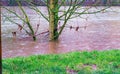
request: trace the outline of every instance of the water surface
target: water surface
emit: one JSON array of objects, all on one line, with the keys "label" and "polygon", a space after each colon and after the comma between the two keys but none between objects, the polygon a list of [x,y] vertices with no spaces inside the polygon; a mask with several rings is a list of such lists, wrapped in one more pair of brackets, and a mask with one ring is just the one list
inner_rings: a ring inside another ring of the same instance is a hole
[{"label": "water surface", "polygon": [[[37,36],[37,40],[36,42],[32,41],[32,38],[26,35],[26,34],[24,31],[20,32],[17,30],[19,28],[14,24],[13,24],[8,21],[4,21],[4,18],[2,17],[2,57],[5,58],[21,56],[25,56],[43,54],[54,54],[65,53],[73,51],[78,51],[89,50],[87,51],[96,50],[105,50],[116,49],[120,49],[120,13],[118,13],[119,7],[112,7],[112,9],[118,11],[116,12],[101,13],[94,15],[84,15],[82,16],[87,17],[87,21],[86,19],[76,18],[68,21],[67,25],[60,37],[59,40],[58,40],[54,42],[49,42],[48,39],[48,34],[44,34]],[[36,25],[40,23],[40,27],[38,33],[41,33],[48,30],[48,22],[40,16],[39,16],[34,12],[27,8],[26,7],[26,12],[28,13],[33,27],[36,29]],[[15,10],[15,11],[20,13],[18,14],[21,14],[17,8],[18,7],[11,7],[11,9]],[[45,7],[40,7],[45,14],[47,14],[47,11]],[[17,36],[15,37],[12,36],[12,32],[15,32],[13,31],[17,31]],[[71,29],[69,28],[70,26],[78,27],[80,28],[76,31],[75,29],[77,28]],[[13,19],[22,24],[23,24],[21,21],[16,18],[13,18]],[[12,15],[10,14],[9,14],[3,9],[2,8],[2,13],[4,13],[4,12],[8,15]],[[109,10],[111,10],[110,8]]]}]

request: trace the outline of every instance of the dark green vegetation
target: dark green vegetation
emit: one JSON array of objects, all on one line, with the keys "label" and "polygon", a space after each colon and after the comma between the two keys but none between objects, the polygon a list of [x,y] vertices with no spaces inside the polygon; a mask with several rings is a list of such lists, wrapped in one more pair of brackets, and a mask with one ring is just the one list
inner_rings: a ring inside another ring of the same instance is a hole
[{"label": "dark green vegetation", "polygon": [[26,57],[21,57],[5,59],[2,60],[3,74],[66,74],[72,72],[73,72],[77,74],[120,74],[120,50],[106,50],[104,51],[95,51],[87,52],[89,51],[77,52],[73,52],[65,54],[59,54],[43,55],[34,56]]}]

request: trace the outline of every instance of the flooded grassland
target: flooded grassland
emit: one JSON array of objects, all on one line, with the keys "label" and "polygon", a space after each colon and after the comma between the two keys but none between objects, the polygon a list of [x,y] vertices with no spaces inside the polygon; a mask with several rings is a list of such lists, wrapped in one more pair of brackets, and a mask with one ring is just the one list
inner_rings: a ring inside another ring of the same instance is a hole
[{"label": "flooded grassland", "polygon": [[[5,58],[21,56],[25,56],[41,54],[53,54],[64,53],[73,51],[77,51],[88,50],[88,51],[95,50],[105,50],[116,49],[120,49],[120,11],[120,7],[112,7],[108,10],[113,10],[117,12],[115,12],[99,13],[95,15],[96,14],[88,15],[83,15],[83,17],[87,17],[87,19],[77,18],[76,18],[69,20],[65,28],[58,41],[53,42],[49,42],[48,39],[48,35],[46,34],[39,35],[37,36],[37,40],[36,42],[32,41],[32,38],[27,35],[26,34],[24,31],[21,32],[17,30],[18,28],[18,26],[8,21],[7,21],[3,16],[1,21],[2,23],[1,27],[2,33],[2,57]],[[36,25],[39,24],[40,26],[38,32],[39,33],[41,33],[48,30],[49,28],[47,27],[49,27],[48,23],[45,19],[26,7],[24,7],[26,11],[30,18],[32,26],[36,29]],[[8,16],[12,16],[12,20],[13,19],[19,23],[21,24],[25,24],[18,19],[4,9],[2,9],[2,13],[3,13]],[[18,8],[19,7],[8,7],[13,10],[14,10],[22,16],[22,14]],[[47,15],[47,9],[44,7],[39,7],[45,15],[46,13]],[[80,28],[76,31],[75,29],[70,29],[69,26],[79,27]],[[12,32],[17,32],[17,36],[15,37],[13,37]]]}]

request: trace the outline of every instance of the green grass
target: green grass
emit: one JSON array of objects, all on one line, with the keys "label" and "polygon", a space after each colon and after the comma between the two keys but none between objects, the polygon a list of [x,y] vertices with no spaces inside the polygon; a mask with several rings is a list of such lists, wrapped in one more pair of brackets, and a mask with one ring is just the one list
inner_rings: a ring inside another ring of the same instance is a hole
[{"label": "green grass", "polygon": [[[79,52],[73,52],[65,54],[60,54],[42,55],[26,57],[21,57],[5,59],[2,60],[2,66],[3,70],[2,73],[5,74],[67,74],[66,70],[68,71],[70,70],[75,71],[77,71],[77,74],[120,74],[120,50],[108,50],[104,51],[93,51],[89,52],[85,51]],[[97,69],[93,69],[93,66],[97,67],[95,68]],[[69,68],[69,70],[68,70],[65,68]]]}]

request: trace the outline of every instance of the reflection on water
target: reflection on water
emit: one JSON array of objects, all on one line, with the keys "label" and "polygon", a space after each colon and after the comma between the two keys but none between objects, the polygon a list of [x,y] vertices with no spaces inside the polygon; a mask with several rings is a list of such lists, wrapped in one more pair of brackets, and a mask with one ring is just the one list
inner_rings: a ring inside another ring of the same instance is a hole
[{"label": "reflection on water", "polygon": [[[100,14],[97,16],[101,15],[101,18],[103,19],[94,19],[96,18],[92,15],[89,20],[85,21],[87,20],[75,19],[71,20],[66,24],[69,26],[74,25],[75,27],[77,26],[82,27],[77,31],[74,30],[76,29],[72,29],[70,30],[67,26],[60,37],[58,41],[52,42],[48,42],[48,36],[46,35],[42,35],[36,37],[38,38],[37,42],[33,42],[31,37],[26,36],[23,31],[22,36],[21,33],[18,33],[16,38],[13,38],[11,32],[17,29],[15,28],[17,27],[11,25],[11,26],[5,23],[2,24],[2,57],[5,58],[10,57],[25,56],[43,54],[53,54],[64,53],[73,51],[77,51],[88,50],[88,51],[95,50],[103,50],[116,49],[120,49],[120,18],[119,20],[120,12],[119,14],[113,13],[108,13],[113,15],[111,15],[112,17],[111,17],[106,14]],[[48,23],[44,23],[46,21],[42,19],[38,22],[35,24],[40,23],[42,23],[43,24],[40,24],[40,32],[42,31],[46,31],[48,28]],[[87,27],[85,30],[84,26],[88,26]],[[113,18],[113,16],[114,15],[116,18]],[[32,23],[34,23],[33,21]]]}]

